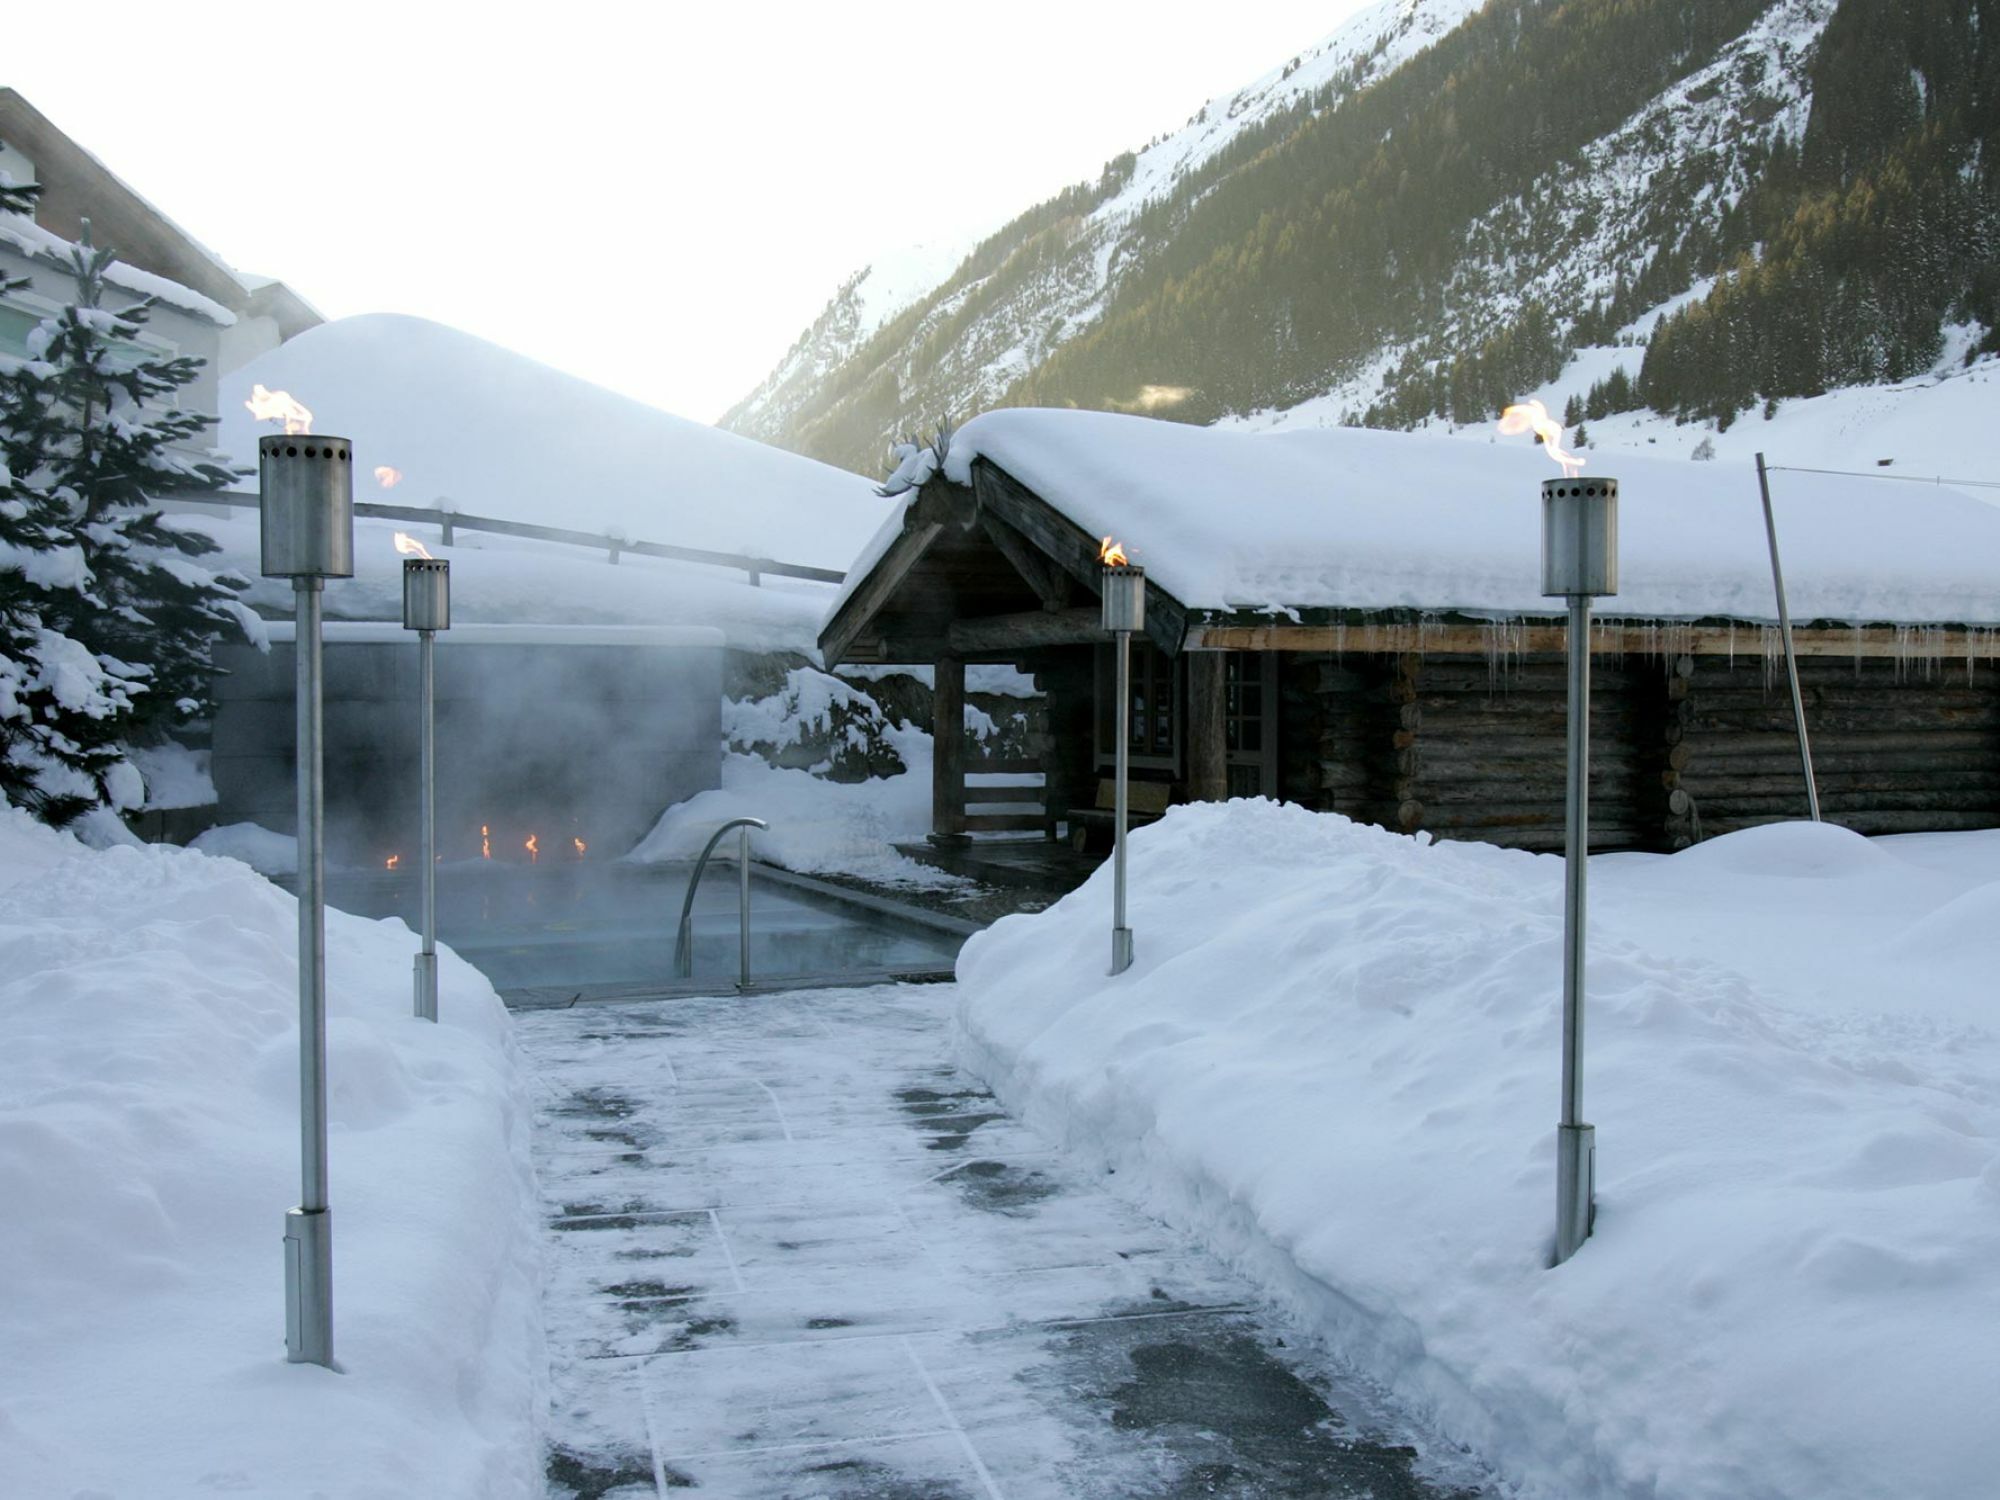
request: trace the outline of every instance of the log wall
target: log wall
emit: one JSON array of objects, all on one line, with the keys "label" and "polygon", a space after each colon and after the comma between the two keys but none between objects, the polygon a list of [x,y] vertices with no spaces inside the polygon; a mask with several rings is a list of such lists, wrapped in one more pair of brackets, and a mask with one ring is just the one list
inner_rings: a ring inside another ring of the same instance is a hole
[{"label": "log wall", "polygon": [[[1496,663],[1481,655],[1405,653],[1288,657],[1281,672],[1284,745],[1280,790],[1287,798],[1394,829],[1541,850],[1563,847],[1567,665],[1560,654],[1536,653]],[[1785,677],[1760,657],[1598,656],[1592,674],[1591,849],[1669,850],[1745,826],[1807,816]],[[1868,834],[2000,826],[2000,671],[1879,659],[1806,659],[1801,669],[1824,816]]]}]

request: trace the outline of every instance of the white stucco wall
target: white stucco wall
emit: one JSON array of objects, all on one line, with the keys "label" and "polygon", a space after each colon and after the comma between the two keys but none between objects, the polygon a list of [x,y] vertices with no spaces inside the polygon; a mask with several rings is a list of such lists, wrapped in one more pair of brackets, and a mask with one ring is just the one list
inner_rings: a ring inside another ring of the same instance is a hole
[{"label": "white stucco wall", "polygon": [[[205,362],[195,381],[178,391],[178,407],[216,416],[224,329],[209,319],[170,305],[155,305],[144,326],[148,340],[167,346],[163,352],[189,356]],[[45,315],[64,305],[73,294],[74,284],[62,268],[41,257],[24,254],[16,247],[0,238],[0,275],[10,280],[25,278],[30,285],[5,297],[9,305]],[[106,288],[105,304],[114,311],[129,308],[139,300],[138,295],[114,285]]]}]

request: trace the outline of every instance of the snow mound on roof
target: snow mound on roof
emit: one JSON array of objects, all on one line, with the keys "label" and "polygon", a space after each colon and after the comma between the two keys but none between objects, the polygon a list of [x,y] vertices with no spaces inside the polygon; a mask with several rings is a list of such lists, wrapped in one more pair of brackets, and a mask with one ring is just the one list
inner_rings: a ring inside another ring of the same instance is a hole
[{"label": "snow mound on roof", "polygon": [[[961,484],[981,457],[1006,470],[1093,536],[1115,534],[1157,585],[1189,607],[1220,610],[1331,608],[1451,611],[1505,617],[1561,613],[1561,601],[1543,598],[1540,586],[1540,483],[1555,471],[1533,443],[1517,439],[1488,443],[1350,428],[1245,434],[1112,413],[1019,409],[987,412],[955,433],[944,472]],[[1802,621],[2000,624],[2000,510],[1950,487],[1890,486],[1848,477],[1786,472],[1772,479],[1792,615]],[[1749,463],[1665,461],[1620,455],[1605,468],[1620,484],[1620,594],[1599,604],[1605,616],[1768,621],[1776,616],[1756,474]],[[849,592],[894,538],[885,525],[849,576]]]},{"label": "snow mound on roof", "polygon": [[[887,508],[867,479],[648,406],[451,327],[404,315],[370,314],[336,320],[308,331],[222,378],[220,445],[240,462],[253,466],[257,437],[276,429],[252,419],[243,405],[254,384],[288,391],[314,412],[316,430],[350,437],[356,445],[358,498],[422,506],[441,502],[473,514],[844,569],[879,523]],[[379,488],[369,477],[376,465],[392,466],[404,476],[393,490]]]}]

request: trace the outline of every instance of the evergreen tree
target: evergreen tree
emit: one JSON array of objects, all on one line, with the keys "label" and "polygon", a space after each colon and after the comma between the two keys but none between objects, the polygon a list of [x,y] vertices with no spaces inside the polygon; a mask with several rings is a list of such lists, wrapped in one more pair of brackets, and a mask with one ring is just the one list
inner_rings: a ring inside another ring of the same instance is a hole
[{"label": "evergreen tree", "polygon": [[0,461],[10,476],[0,581],[11,626],[6,646],[11,684],[0,684],[0,717],[8,718],[11,789],[47,821],[63,823],[92,804],[135,806],[143,789],[123,752],[124,745],[148,742],[211,707],[211,643],[242,628],[241,575],[217,575],[194,560],[219,550],[212,538],[167,526],[152,502],[157,495],[211,493],[233,478],[231,469],[186,451],[214,419],[161,404],[197,377],[199,360],[160,357],[138,341],[154,301],[114,310],[105,305],[105,275],[115,256],[90,244],[87,227],[69,257],[75,299],[30,335],[30,358],[0,376]]},{"label": "evergreen tree", "polygon": [[[137,780],[116,741],[117,727],[141,686],[119,664],[99,658],[50,623],[60,614],[60,595],[83,579],[82,555],[65,528],[59,504],[30,472],[36,466],[8,422],[18,372],[0,372],[0,797],[59,827],[116,791],[130,799]],[[0,177],[0,213],[31,214],[40,188]],[[0,276],[0,296],[27,285],[26,279]]]}]

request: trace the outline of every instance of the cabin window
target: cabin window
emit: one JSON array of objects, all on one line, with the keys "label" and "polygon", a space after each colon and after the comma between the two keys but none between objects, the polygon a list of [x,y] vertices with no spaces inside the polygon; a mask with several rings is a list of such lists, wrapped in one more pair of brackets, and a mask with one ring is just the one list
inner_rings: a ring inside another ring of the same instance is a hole
[{"label": "cabin window", "polygon": [[[1129,716],[1129,753],[1132,766],[1177,772],[1180,753],[1181,693],[1177,662],[1141,636],[1132,640]],[[1101,764],[1110,764],[1115,758],[1114,715],[1116,668],[1114,649],[1107,645],[1098,650],[1096,755]]]}]

